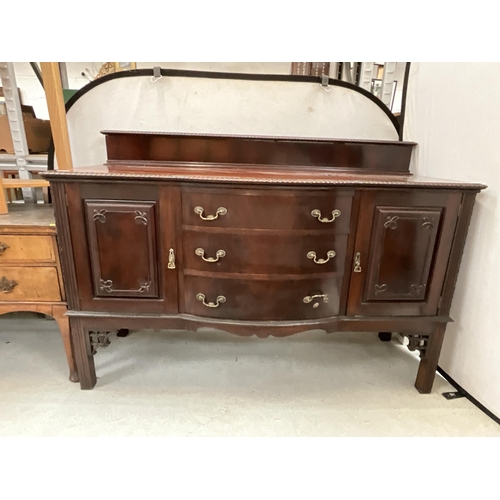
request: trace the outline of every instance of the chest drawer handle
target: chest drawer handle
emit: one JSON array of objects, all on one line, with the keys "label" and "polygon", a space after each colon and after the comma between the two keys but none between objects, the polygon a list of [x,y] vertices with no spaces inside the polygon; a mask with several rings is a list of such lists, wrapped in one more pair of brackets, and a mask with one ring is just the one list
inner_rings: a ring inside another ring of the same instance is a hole
[{"label": "chest drawer handle", "polygon": [[323,223],[330,223],[332,222],[341,215],[341,211],[337,209],[333,210],[332,213],[332,218],[330,219],[321,217],[321,212],[319,209],[315,209],[313,210],[312,210],[311,214],[313,217],[317,217],[320,222]]},{"label": "chest drawer handle", "polygon": [[0,254],[3,254],[9,247],[10,249],[9,245],[6,244],[2,242],[0,242]]},{"label": "chest drawer handle", "polygon": [[198,248],[195,250],[195,254],[199,256],[206,262],[213,263],[226,256],[226,252],[223,250],[219,250],[216,252],[216,256],[215,258],[207,257],[207,258],[204,256],[205,252],[203,248]]},{"label": "chest drawer handle", "polygon": [[[303,301],[306,305],[307,304],[311,303],[313,300],[318,299],[323,299],[324,304],[329,302],[329,298],[328,294],[317,294],[315,295],[303,297]],[[313,304],[313,308],[318,308],[319,306],[319,301],[318,301]]]},{"label": "chest drawer handle", "polygon": [[317,259],[316,253],[313,251],[308,252],[307,254],[307,258],[312,260],[317,264],[323,264],[327,263],[330,259],[332,259],[336,256],[336,252],[333,250],[331,250],[327,252],[327,258],[325,259]]},{"label": "chest drawer handle", "polygon": [[14,287],[18,285],[17,281],[12,280],[8,280],[4,275],[0,280],[0,291],[4,293],[10,293],[13,291]]},{"label": "chest drawer handle", "polygon": [[206,220],[209,221],[217,219],[221,214],[221,216],[227,214],[227,209],[224,207],[219,207],[216,211],[216,215],[211,215],[203,216],[204,208],[200,206],[198,206],[194,208],[194,212],[199,215],[202,220]]},{"label": "chest drawer handle", "polygon": [[205,295],[201,293],[196,294],[196,299],[202,302],[204,306],[208,307],[213,308],[219,307],[219,305],[226,302],[226,298],[225,297],[221,295],[216,298],[216,303],[210,302],[205,302]]}]

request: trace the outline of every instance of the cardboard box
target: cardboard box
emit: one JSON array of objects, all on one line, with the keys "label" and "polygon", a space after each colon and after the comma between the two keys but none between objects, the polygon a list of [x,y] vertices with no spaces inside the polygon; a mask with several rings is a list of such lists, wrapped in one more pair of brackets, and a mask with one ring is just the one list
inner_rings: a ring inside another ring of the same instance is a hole
[{"label": "cardboard box", "polygon": [[[35,118],[31,112],[23,113],[23,118],[29,152],[32,153],[47,153],[51,138],[50,121]],[[10,129],[7,116],[0,114],[0,152],[4,152],[10,154],[14,154],[14,149],[12,141]]]}]

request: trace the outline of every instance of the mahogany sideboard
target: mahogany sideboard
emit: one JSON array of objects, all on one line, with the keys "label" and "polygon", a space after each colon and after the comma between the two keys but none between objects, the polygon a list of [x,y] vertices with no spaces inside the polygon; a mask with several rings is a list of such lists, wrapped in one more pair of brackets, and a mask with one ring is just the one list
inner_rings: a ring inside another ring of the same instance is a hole
[{"label": "mahogany sideboard", "polygon": [[69,367],[71,381],[79,382],[70,339],[69,319],[65,314],[67,310],[56,239],[56,231],[53,207],[49,205],[20,204],[10,203],[8,214],[0,215],[0,315],[13,312],[36,312],[51,316],[55,319],[60,329]]},{"label": "mahogany sideboard", "polygon": [[107,344],[106,331],[124,328],[159,328],[192,329],[210,326],[240,335],[283,336],[310,330],[379,332],[380,339],[390,338],[390,332],[399,332],[409,338],[409,348],[421,352],[415,386],[421,394],[431,392],[462,254],[476,194],[487,186],[411,176],[408,165],[415,143],[401,142],[118,132],[105,132],[108,158],[106,165],[45,173],[53,192],[72,339],[81,387],[90,390],[97,383],[93,356],[98,346]]}]

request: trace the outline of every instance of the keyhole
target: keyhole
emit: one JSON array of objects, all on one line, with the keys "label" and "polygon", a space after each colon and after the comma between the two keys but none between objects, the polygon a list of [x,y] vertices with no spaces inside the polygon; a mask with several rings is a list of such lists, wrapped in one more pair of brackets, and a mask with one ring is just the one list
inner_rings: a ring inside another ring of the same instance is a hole
[{"label": "keyhole", "polygon": [[314,303],[313,306],[313,308],[318,308],[319,307],[319,303]]}]

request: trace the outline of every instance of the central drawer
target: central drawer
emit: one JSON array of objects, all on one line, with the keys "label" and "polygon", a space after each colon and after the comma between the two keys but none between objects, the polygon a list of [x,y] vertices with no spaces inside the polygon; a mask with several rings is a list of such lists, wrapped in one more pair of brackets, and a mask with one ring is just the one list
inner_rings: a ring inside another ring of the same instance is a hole
[{"label": "central drawer", "polygon": [[238,232],[227,230],[183,230],[184,269],[201,271],[252,274],[294,274],[317,273],[343,273],[348,235],[312,232],[300,235],[273,231],[243,230]]},{"label": "central drawer", "polygon": [[182,204],[183,224],[211,228],[245,228],[268,229],[314,229],[329,230],[338,234],[347,234],[349,229],[353,190],[306,191],[274,189],[276,190],[215,189],[184,187],[182,194]]},{"label": "central drawer", "polygon": [[191,276],[187,275],[184,279],[184,289],[185,313],[223,319],[263,321],[282,320],[302,320],[323,318],[338,315],[342,278],[336,277],[311,279],[275,280],[258,279],[244,280],[229,278],[212,278]]}]

